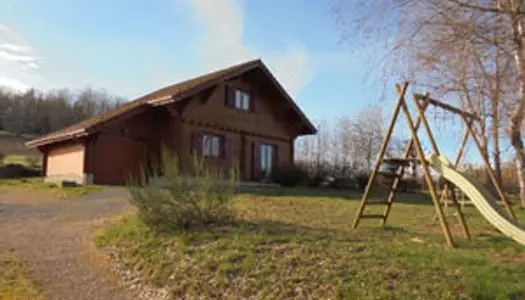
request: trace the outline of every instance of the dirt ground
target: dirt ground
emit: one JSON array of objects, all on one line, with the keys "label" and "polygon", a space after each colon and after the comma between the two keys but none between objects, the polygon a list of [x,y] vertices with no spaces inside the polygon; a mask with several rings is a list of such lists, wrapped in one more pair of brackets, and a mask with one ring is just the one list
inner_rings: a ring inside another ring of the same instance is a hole
[{"label": "dirt ground", "polygon": [[0,190],[0,240],[26,262],[33,280],[48,299],[92,299],[134,299],[111,273],[103,255],[95,248],[91,236],[112,217],[131,208],[126,199],[128,193],[122,188],[108,188],[101,192],[76,198],[56,199],[51,194],[26,191],[10,191]]}]

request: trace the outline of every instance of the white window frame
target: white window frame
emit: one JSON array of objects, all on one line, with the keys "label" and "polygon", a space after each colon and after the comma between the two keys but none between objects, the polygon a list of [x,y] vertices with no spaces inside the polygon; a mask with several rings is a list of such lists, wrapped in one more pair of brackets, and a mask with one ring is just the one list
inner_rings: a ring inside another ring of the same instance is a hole
[{"label": "white window frame", "polygon": [[222,154],[222,137],[217,135],[208,134],[204,134],[202,140],[202,152],[203,156],[212,157],[220,157]]},{"label": "white window frame", "polygon": [[274,154],[275,148],[273,145],[269,144],[261,144],[260,151],[260,163],[261,171],[267,176],[269,176],[272,170],[273,166]]},{"label": "white window frame", "polygon": [[244,91],[239,89],[235,89],[234,98],[234,107],[241,110],[248,111],[250,110],[250,103],[251,99],[250,94]]}]

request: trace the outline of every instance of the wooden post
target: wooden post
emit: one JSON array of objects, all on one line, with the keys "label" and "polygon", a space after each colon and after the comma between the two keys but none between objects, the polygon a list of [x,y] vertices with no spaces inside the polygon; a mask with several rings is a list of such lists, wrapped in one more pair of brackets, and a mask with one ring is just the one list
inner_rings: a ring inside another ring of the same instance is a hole
[{"label": "wooden post", "polygon": [[422,147],[419,139],[415,130],[415,126],[412,119],[411,114],[405,102],[402,102],[402,108],[405,113],[413,137],[415,142],[416,149],[420,158],[423,169],[427,183],[429,187],[430,194],[440,221],[441,226],[446,239],[447,245],[450,247],[454,247],[454,243],[449,229],[448,224],[445,218],[437,195],[436,188],[431,176],[429,167],[425,157],[425,154]]},{"label": "wooden post", "polygon": [[[466,144],[469,135],[469,131],[467,130],[464,135],[457,155],[454,163],[454,167],[457,168],[462,157]],[[444,198],[443,195],[447,196],[447,192],[450,187],[448,184],[446,184],[442,192],[442,196],[440,201],[443,202]],[[452,190],[452,193],[455,194],[455,190]],[[460,206],[463,207],[463,206],[464,205]]]},{"label": "wooden post", "polygon": [[405,100],[405,95],[408,88],[409,83],[405,82],[403,86],[402,90],[399,96],[398,101],[391,119],[391,121],[386,134],[381,148],[378,154],[375,166],[371,174],[368,182],[365,188],[363,196],[361,201],[353,224],[353,228],[357,228],[359,224],[360,218],[364,210],[366,203],[368,200],[372,185],[377,175],[378,170],[381,163],[391,137],[395,123],[398,117],[401,107]]},{"label": "wooden post", "polygon": [[516,217],[513,211],[507,198],[498,182],[497,178],[487,158],[483,153],[483,149],[481,144],[472,127],[468,119],[464,115],[463,118],[466,124],[471,136],[472,136],[479,151],[484,161],[486,168],[493,183],[496,188],[501,200],[503,201],[506,208],[510,217],[514,220],[516,220]]},{"label": "wooden post", "polygon": [[[384,226],[390,213],[394,198],[396,194],[398,186],[404,173],[405,168],[400,165],[396,171],[396,176],[393,181],[390,190],[388,197],[387,195],[386,205],[387,205],[384,211],[384,219],[381,220],[381,225]],[[409,142],[404,151],[403,159],[407,159],[414,145],[414,138],[412,137]],[[415,128],[416,134],[419,129],[421,123],[421,119],[419,115],[416,121]],[[402,92],[402,89],[400,85],[396,84],[396,90],[400,96]],[[428,102],[424,102],[422,110],[426,110],[428,106]]]},{"label": "wooden post", "polygon": [[[414,102],[417,109],[418,113],[427,132],[429,138],[431,142],[433,150],[436,155],[441,155],[436,141],[424,112],[416,97],[414,95]],[[455,197],[452,197],[453,204],[456,210],[458,216],[458,220],[463,230],[464,235],[468,238],[470,238],[470,234],[467,225],[462,211]],[[425,96],[426,101],[428,103],[429,95],[428,92]],[[438,205],[441,209],[441,202],[442,194],[438,203]]]}]

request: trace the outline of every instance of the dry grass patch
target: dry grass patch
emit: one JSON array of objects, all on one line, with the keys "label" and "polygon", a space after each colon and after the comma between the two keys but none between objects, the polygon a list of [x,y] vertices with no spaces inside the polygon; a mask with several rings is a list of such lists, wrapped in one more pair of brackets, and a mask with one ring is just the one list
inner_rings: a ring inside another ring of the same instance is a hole
[{"label": "dry grass patch", "polygon": [[[439,225],[433,218],[434,211],[423,194],[400,195],[400,202],[394,206],[388,227],[380,228],[376,220],[364,221],[358,230],[350,229],[358,202],[333,195],[319,195],[314,197],[294,196],[294,191],[286,191],[279,196],[266,195],[240,195],[234,205],[238,221],[236,225],[186,232],[179,231],[162,234],[156,234],[134,217],[129,217],[114,224],[97,238],[98,246],[115,249],[117,258],[148,283],[168,288],[174,297],[185,299],[450,299],[525,299],[525,265],[518,261],[495,259],[497,253],[507,257],[525,256],[525,248],[502,237],[474,211],[469,211],[468,220],[476,234],[471,242],[457,236],[460,248],[452,250],[447,248],[440,231],[434,231]],[[449,213],[449,221],[457,227],[455,218]]]},{"label": "dry grass patch", "polygon": [[6,189],[17,190],[21,190],[39,192],[47,192],[55,194],[57,197],[61,198],[86,195],[90,193],[102,191],[103,187],[94,185],[89,185],[73,187],[63,188],[56,183],[52,183],[44,182],[44,179],[40,177],[34,178],[5,179],[0,179],[0,188]]},{"label": "dry grass patch", "polygon": [[40,294],[33,281],[28,278],[28,273],[23,262],[16,257],[12,252],[0,247],[0,299],[7,300],[43,300],[44,296]]}]

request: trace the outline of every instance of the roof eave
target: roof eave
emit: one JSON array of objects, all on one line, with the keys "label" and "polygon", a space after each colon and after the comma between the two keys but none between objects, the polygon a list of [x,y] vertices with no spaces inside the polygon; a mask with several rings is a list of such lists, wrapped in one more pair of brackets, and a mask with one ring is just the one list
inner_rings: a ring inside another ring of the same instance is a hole
[{"label": "roof eave", "polygon": [[63,141],[73,139],[84,137],[90,134],[84,129],[80,129],[69,133],[42,139],[36,139],[25,143],[26,147],[32,149],[49,144]]},{"label": "roof eave", "polygon": [[258,61],[259,66],[281,93],[289,102],[294,110],[299,116],[302,120],[308,131],[302,135],[313,135],[317,133],[317,129],[311,122],[309,119],[300,108],[294,100],[280,83],[265,65],[262,61]]}]

